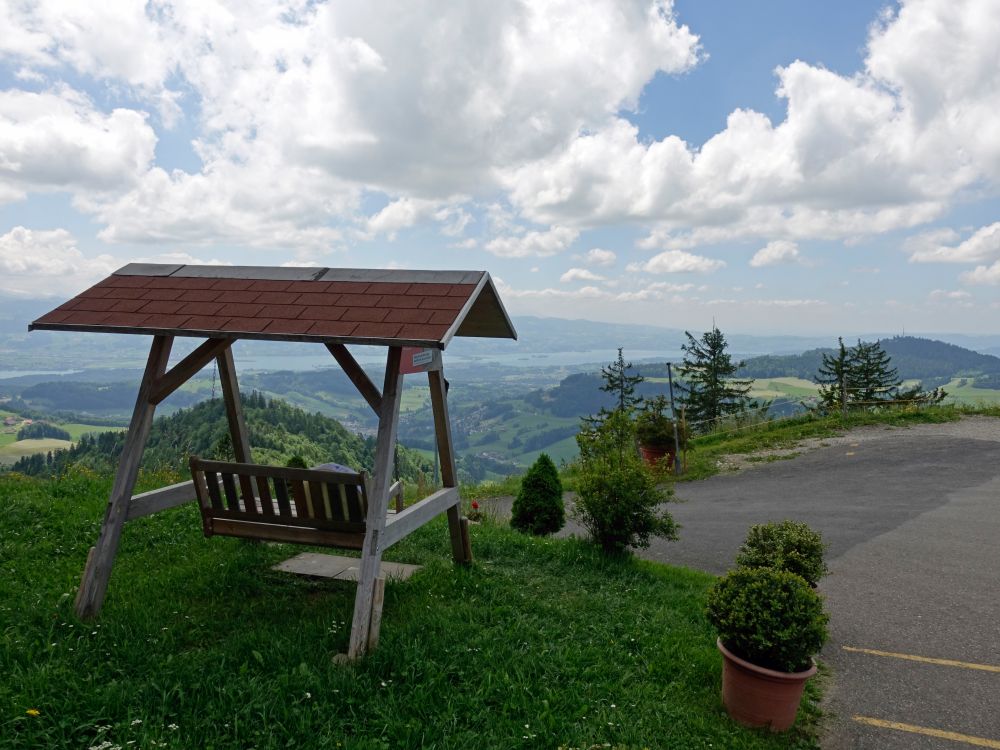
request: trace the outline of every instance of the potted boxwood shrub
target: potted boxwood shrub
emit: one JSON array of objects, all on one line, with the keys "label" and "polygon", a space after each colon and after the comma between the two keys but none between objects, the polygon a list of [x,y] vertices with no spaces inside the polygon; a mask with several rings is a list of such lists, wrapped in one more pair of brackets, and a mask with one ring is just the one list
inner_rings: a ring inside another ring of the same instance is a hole
[{"label": "potted boxwood shrub", "polygon": [[825,545],[819,532],[813,530],[805,523],[786,520],[751,526],[736,559],[736,566],[746,568],[756,568],[765,567],[788,571],[800,575],[815,588],[820,578],[828,572],[824,559]]},{"label": "potted boxwood shrub", "polygon": [[792,727],[806,682],[817,672],[813,657],[826,641],[828,616],[824,611],[821,597],[800,575],[770,568],[737,568],[721,578],[709,591],[706,610],[708,618],[718,633],[717,645],[723,656],[722,702],[733,719],[748,726],[766,726],[776,732]]},{"label": "potted boxwood shrub", "polygon": [[[667,468],[672,467],[676,457],[678,447],[675,441],[674,422],[667,414],[669,402],[664,396],[660,395],[652,399],[645,401],[636,418],[636,432],[642,457],[648,465],[655,467],[665,462]],[[683,447],[684,436],[680,425],[678,425],[678,436]]]}]

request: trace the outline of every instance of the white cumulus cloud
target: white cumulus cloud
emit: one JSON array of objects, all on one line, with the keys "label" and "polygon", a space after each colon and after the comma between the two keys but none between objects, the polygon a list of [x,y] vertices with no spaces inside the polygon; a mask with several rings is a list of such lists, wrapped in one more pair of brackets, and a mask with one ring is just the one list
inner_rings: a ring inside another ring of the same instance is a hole
[{"label": "white cumulus cloud", "polygon": [[768,243],[754,254],[749,263],[751,267],[763,267],[801,262],[802,258],[797,243],[784,240],[776,240]]},{"label": "white cumulus cloud", "polygon": [[75,294],[123,265],[110,255],[102,254],[95,257],[87,257],[78,249],[75,238],[67,230],[32,230],[18,225],[0,237],[0,293],[23,297],[45,297]]},{"label": "white cumulus cloud", "polygon": [[485,244],[485,249],[489,252],[501,257],[515,258],[532,257],[544,257],[554,255],[563,251],[576,240],[579,234],[577,230],[566,227],[553,227],[548,230],[542,231],[531,231],[523,234],[500,237],[494,239]]},{"label": "white cumulus cloud", "polygon": [[587,269],[573,267],[564,272],[560,278],[560,282],[567,283],[577,281],[604,281],[605,277],[597,274]]},{"label": "white cumulus cloud", "polygon": [[921,234],[909,240],[906,246],[911,252],[910,258],[912,262],[927,263],[932,262],[955,263],[970,263],[987,261],[1000,257],[1000,221],[980,228],[963,241],[956,244],[959,234],[951,229],[937,230]]},{"label": "white cumulus cloud", "polygon": [[673,273],[708,273],[722,268],[727,264],[723,261],[678,250],[667,250],[642,263],[629,264],[629,271],[643,271],[654,274]]}]

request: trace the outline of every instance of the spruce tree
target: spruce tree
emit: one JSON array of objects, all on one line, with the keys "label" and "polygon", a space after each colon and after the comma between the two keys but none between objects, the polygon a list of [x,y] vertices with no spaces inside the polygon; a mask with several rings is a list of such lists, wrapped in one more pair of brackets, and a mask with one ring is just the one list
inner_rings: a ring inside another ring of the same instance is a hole
[{"label": "spruce tree", "polygon": [[542,536],[557,532],[565,524],[565,512],[562,496],[563,488],[555,465],[547,454],[542,453],[522,478],[521,486],[512,508],[511,526],[520,531]]},{"label": "spruce tree", "polygon": [[824,411],[845,410],[851,395],[851,388],[849,381],[852,374],[851,369],[852,361],[848,350],[845,346],[842,337],[838,339],[839,348],[836,355],[822,354],[822,361],[818,373],[815,377],[815,381],[821,385],[819,392],[820,403]]},{"label": "spruce tree", "polygon": [[902,381],[898,376],[898,372],[891,364],[891,356],[882,349],[880,342],[863,342],[859,340],[856,346],[851,349],[851,376],[854,401],[869,405],[875,405],[875,402],[895,399],[898,388]]},{"label": "spruce tree", "polygon": [[688,342],[681,347],[685,354],[679,371],[682,381],[674,385],[680,392],[679,402],[685,406],[687,419],[694,424],[701,423],[706,428],[721,417],[740,414],[746,411],[752,404],[749,394],[754,380],[735,378],[735,374],[744,362],[733,363],[730,355],[725,351],[728,345],[723,334],[717,327],[713,326],[712,330],[703,334],[698,340],[689,332],[685,332]]},{"label": "spruce tree", "polygon": [[623,348],[619,346],[617,359],[609,365],[601,369],[601,376],[604,382],[599,389],[612,395],[616,402],[614,409],[601,408],[595,417],[584,417],[585,429],[592,429],[604,423],[608,416],[619,411],[630,417],[642,400],[641,396],[635,396],[635,388],[645,380],[641,374],[632,374],[633,366],[631,362],[625,362],[623,355]]}]

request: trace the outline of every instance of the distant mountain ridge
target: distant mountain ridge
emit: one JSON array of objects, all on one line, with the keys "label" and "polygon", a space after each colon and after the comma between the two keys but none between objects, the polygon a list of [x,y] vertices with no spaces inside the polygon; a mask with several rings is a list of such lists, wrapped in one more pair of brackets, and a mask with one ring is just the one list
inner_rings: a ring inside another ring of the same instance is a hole
[{"label": "distant mountain ridge", "polygon": [[[882,347],[889,355],[901,378],[921,380],[927,388],[943,384],[955,377],[967,377],[984,386],[1000,376],[1000,358],[937,340],[908,336],[899,336],[881,340]],[[807,350],[798,355],[765,355],[747,359],[739,372],[739,376],[756,378],[779,377],[797,377],[810,380],[814,378],[822,361],[822,355],[835,353],[834,347]],[[845,345],[850,346],[854,341],[845,339]]]}]

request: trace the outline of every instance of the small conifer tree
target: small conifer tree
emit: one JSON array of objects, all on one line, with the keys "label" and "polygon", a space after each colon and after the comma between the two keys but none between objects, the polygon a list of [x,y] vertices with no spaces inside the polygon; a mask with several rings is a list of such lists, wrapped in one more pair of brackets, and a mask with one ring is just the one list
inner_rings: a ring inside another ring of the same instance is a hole
[{"label": "small conifer tree", "polygon": [[542,453],[523,477],[521,486],[512,508],[511,526],[519,531],[543,536],[557,532],[565,524],[565,511],[562,497],[563,489],[555,464],[547,454]]}]

